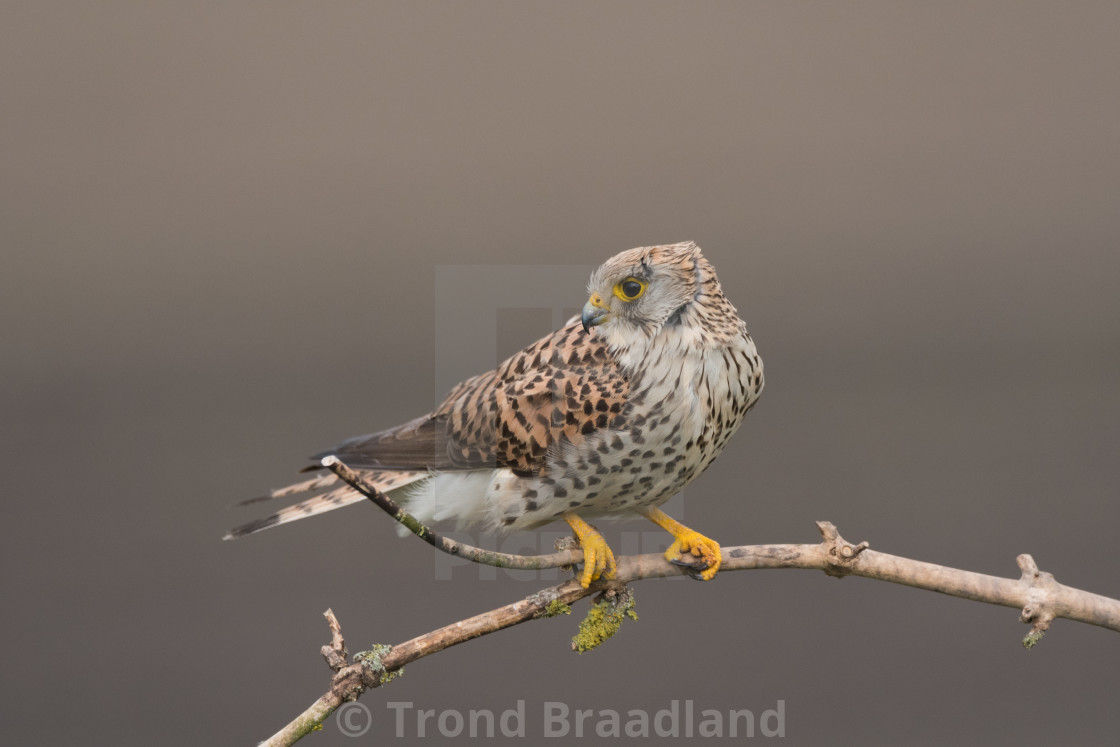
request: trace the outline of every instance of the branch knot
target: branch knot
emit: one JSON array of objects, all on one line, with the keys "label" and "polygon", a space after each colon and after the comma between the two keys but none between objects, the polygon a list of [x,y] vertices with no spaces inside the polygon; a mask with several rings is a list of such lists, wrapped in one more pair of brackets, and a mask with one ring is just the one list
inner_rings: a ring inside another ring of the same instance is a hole
[{"label": "branch knot", "polygon": [[385,644],[373,644],[370,650],[355,654],[354,659],[356,663],[361,663],[366,674],[372,675],[378,685],[387,683],[404,673],[403,667],[396,670],[388,670],[383,662],[383,658],[391,652],[393,647]]},{"label": "branch knot", "polygon": [[826,574],[836,577],[842,577],[850,574],[858,559],[860,554],[869,547],[869,542],[863,541],[856,545],[851,544],[842,538],[837,529],[831,522],[823,521],[816,523],[822,535],[822,546],[826,552],[827,567],[823,569]]},{"label": "branch knot", "polygon": [[1053,609],[1054,598],[1060,587],[1052,574],[1040,570],[1030,554],[1022,554],[1017,557],[1017,563],[1022,572],[1020,582],[1027,587],[1027,602],[1022,609],[1019,621],[1033,625],[1030,631],[1021,642],[1025,648],[1029,649],[1039,642],[1056,616]]}]

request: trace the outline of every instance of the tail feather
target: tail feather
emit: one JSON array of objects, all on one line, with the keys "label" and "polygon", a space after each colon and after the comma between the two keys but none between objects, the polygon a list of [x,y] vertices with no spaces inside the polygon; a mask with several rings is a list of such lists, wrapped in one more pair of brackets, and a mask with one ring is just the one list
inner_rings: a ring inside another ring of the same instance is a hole
[{"label": "tail feather", "polygon": [[332,473],[328,472],[305,481],[300,482],[281,488],[272,490],[266,494],[238,502],[236,506],[242,506],[254,504],[292,495],[297,493],[321,490],[330,486],[337,482],[338,478]]},{"label": "tail feather", "polygon": [[287,523],[336,509],[366,499],[363,495],[355,491],[348,486],[343,486],[285,508],[267,517],[253,521],[230,530],[222,539],[226,540],[235,539]]},{"label": "tail feather", "polygon": [[[284,508],[269,516],[235,527],[224,535],[223,540],[236,539],[277,526],[331,511],[366,499],[364,495],[354,490],[348,485],[342,484],[324,493],[314,496],[288,507]],[[362,472],[364,478],[378,489],[389,492],[430,476],[427,471],[410,473],[400,472],[383,473],[377,472]],[[337,483],[337,478],[330,474],[273,491],[267,496],[247,501],[251,503],[320,488]]]}]

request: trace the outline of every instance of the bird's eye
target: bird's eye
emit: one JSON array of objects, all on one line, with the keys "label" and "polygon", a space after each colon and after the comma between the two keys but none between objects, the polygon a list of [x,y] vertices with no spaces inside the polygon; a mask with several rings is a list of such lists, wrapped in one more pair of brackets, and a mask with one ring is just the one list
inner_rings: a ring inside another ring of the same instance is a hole
[{"label": "bird's eye", "polygon": [[616,285],[614,290],[616,295],[624,301],[633,301],[640,297],[646,289],[646,283],[634,278],[627,278]]}]

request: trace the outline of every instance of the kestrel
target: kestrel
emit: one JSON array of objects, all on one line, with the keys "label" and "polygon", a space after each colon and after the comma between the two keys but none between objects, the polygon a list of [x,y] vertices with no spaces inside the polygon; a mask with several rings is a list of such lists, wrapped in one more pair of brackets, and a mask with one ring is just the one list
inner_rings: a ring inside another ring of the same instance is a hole
[{"label": "kestrel", "polygon": [[[745,323],[723,293],[714,269],[694,242],[630,249],[611,258],[592,274],[581,317],[510,357],[495,369],[459,383],[436,411],[388,430],[348,440],[314,457],[311,469],[321,468],[321,458],[334,455],[426,524],[443,520],[500,532],[534,528],[562,519],[571,526],[585,554],[580,584],[613,575],[616,561],[605,539],[584,519],[639,514],[655,522],[675,538],[665,557],[709,581],[721,566],[719,543],[679,523],[657,508],[700,474],[715,460],[758,398],[764,385],[762,363]],[[310,491],[326,491],[272,515],[229,531],[227,540],[364,500],[363,496],[328,473],[272,492],[266,499]]]}]

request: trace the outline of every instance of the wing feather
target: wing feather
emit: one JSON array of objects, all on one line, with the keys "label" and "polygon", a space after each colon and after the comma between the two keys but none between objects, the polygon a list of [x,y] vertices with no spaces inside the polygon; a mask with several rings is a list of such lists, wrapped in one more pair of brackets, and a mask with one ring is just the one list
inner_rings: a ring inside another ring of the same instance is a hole
[{"label": "wing feather", "polygon": [[494,370],[468,379],[456,386],[435,412],[391,429],[348,440],[313,457],[317,460],[332,454],[355,468],[386,470],[418,470],[453,471],[505,467],[525,475],[539,475],[546,469],[547,455],[565,443],[578,444],[596,430],[625,428],[629,379],[611,355],[602,339],[587,333],[579,323],[566,326],[510,357]]}]

